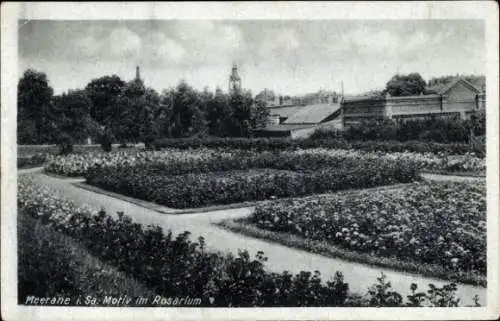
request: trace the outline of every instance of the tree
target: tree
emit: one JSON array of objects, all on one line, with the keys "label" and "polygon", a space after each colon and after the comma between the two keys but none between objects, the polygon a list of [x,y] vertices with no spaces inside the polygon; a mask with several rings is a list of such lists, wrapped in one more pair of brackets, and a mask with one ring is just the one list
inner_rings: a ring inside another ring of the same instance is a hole
[{"label": "tree", "polygon": [[76,142],[83,142],[90,136],[95,136],[97,127],[97,125],[90,114],[92,103],[85,90],[73,90],[58,96],[54,97],[55,110],[58,117],[56,124],[58,134],[65,133],[69,135]]},{"label": "tree", "polygon": [[47,77],[45,73],[36,71],[31,69],[27,69],[18,83],[18,130],[19,142],[25,144],[34,144],[49,143],[55,139],[53,131],[55,118],[52,101],[53,95],[53,89],[49,86]]},{"label": "tree", "polygon": [[208,131],[210,135],[218,136],[223,137],[230,135],[229,129],[231,125],[232,121],[232,109],[229,103],[229,96],[223,93],[219,88],[215,93],[215,94],[209,102],[207,108],[207,117]]},{"label": "tree", "polygon": [[144,97],[146,89],[141,82],[131,81],[124,85],[120,93],[116,98],[115,114],[109,118],[105,127],[109,126],[111,128],[114,135],[120,142],[124,144],[128,142],[137,142],[140,138],[141,117],[144,118],[144,109],[146,103]]},{"label": "tree", "polygon": [[245,92],[241,91],[232,93],[230,97],[230,104],[232,112],[232,120],[229,132],[231,136],[236,137],[245,137],[251,135],[252,124],[251,124],[253,100],[250,92]]},{"label": "tree", "polygon": [[267,105],[270,100],[274,101],[276,97],[276,93],[274,91],[267,89],[265,89],[255,96],[255,100],[258,101]]},{"label": "tree", "polygon": [[85,88],[92,103],[90,114],[91,116],[98,124],[107,126],[110,122],[115,121],[116,113],[116,100],[121,93],[124,86],[125,86],[125,82],[115,75],[110,76],[105,76],[92,80]]},{"label": "tree", "polygon": [[265,105],[258,101],[254,101],[251,112],[250,121],[250,122],[252,129],[261,128],[266,126],[267,120],[269,116],[269,110]]},{"label": "tree", "polygon": [[411,73],[407,75],[397,75],[393,76],[389,82],[387,82],[386,87],[387,92],[392,96],[404,96],[419,95],[423,93],[426,87],[426,83],[422,77],[417,73]]},{"label": "tree", "polygon": [[206,130],[206,125],[205,114],[202,102],[201,95],[183,81],[177,86],[173,98],[172,119],[171,117],[172,125],[171,133],[173,137],[189,137],[195,135],[202,135]]}]

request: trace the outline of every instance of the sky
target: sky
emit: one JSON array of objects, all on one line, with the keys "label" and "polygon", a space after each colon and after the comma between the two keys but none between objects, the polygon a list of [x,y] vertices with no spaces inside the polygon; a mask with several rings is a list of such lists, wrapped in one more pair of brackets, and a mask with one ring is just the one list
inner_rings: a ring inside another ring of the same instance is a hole
[{"label": "sky", "polygon": [[345,93],[355,94],[384,88],[387,81],[398,72],[402,74],[417,72],[426,80],[434,76],[454,74],[485,74],[485,48],[484,25],[482,20],[434,20],[141,20],[81,21],[41,20],[19,21],[19,75],[29,68],[45,72],[56,94],[83,87],[94,78],[115,74],[127,81],[134,79],[136,66],[140,66],[141,75],[146,85],[160,91],[175,86],[182,80],[198,89],[206,87],[213,91],[217,86],[227,91],[229,74],[233,63],[238,65],[243,87],[255,94],[266,88],[284,95],[297,95],[316,92],[320,89],[340,91],[342,81]]}]

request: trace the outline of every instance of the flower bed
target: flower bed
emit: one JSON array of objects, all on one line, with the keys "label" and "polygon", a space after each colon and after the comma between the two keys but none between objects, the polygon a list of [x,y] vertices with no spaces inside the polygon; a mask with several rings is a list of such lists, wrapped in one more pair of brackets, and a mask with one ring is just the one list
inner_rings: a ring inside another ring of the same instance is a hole
[{"label": "flower bed", "polygon": [[356,196],[336,194],[334,198],[323,197],[310,200],[289,200],[274,202],[258,207],[248,221],[262,229],[295,234],[309,239],[325,241],[337,246],[381,257],[394,257],[398,259],[438,265],[458,275],[474,274],[486,275],[486,204],[484,183],[433,183],[421,182],[395,191],[361,192]]},{"label": "flower bed", "polygon": [[451,155],[462,155],[466,153],[474,153],[480,157],[484,157],[485,151],[485,143],[474,146],[464,143],[441,143],[418,141],[408,141],[404,142],[396,141],[389,141],[361,140],[347,141],[339,138],[317,139],[261,138],[225,138],[211,137],[204,139],[192,139],[188,138],[178,139],[163,139],[156,142],[156,146],[164,148],[189,149],[194,148],[211,148],[240,149],[262,151],[277,151],[316,148],[341,149],[353,149],[362,150],[368,152],[404,152],[427,153],[445,153]]},{"label": "flower bed", "polygon": [[269,169],[217,172],[169,176],[158,170],[155,166],[143,165],[120,167],[95,167],[86,174],[87,183],[115,192],[175,208],[192,208],[217,204],[226,204],[305,195],[352,188],[361,188],[410,182],[418,178],[418,172],[410,164],[396,161],[388,162],[384,160],[373,160],[368,162],[359,160],[355,162],[338,163],[336,167],[320,167],[313,170],[289,171]]},{"label": "flower bed", "polygon": [[400,161],[417,164],[421,170],[444,173],[449,172],[485,172],[485,160],[470,154],[450,156],[443,154],[393,153],[375,152],[365,152],[357,150],[327,149],[318,148],[302,150],[274,152],[269,151],[258,153],[254,151],[202,149],[183,151],[177,150],[151,151],[147,152],[129,151],[106,153],[92,153],[63,156],[59,156],[54,159],[45,167],[46,171],[67,176],[84,176],[90,168],[97,166],[104,167],[122,167],[149,164],[155,167],[165,175],[177,175],[181,174],[236,170],[243,170],[255,168],[270,168],[288,170],[313,170],[325,167],[337,166],[341,163],[351,163],[382,160],[389,162]]},{"label": "flower bed", "polygon": [[[406,303],[400,293],[388,291],[390,285],[383,276],[378,279],[378,284],[372,286],[365,297],[353,297],[348,294],[348,284],[344,282],[342,274],[337,272],[335,279],[325,283],[321,280],[319,272],[312,273],[302,271],[294,276],[286,271],[280,274],[266,272],[263,267],[266,260],[262,252],[258,252],[255,259],[251,259],[246,251],[241,252],[236,256],[205,252],[205,241],[201,236],[196,244],[189,240],[189,231],[174,237],[171,232],[165,233],[161,228],[152,226],[143,227],[121,213],[117,213],[117,219],[103,212],[86,207],[79,207],[61,197],[54,190],[34,184],[30,176],[21,176],[18,181],[18,202],[19,210],[44,224],[80,242],[93,256],[148,285],[155,294],[166,296],[184,296],[202,298],[201,306],[220,307],[261,306],[455,306],[459,303],[454,296],[457,287],[453,284],[440,289],[432,286],[428,294],[419,295],[415,292],[416,286],[412,285],[412,291]],[[56,250],[52,255],[59,255]]]},{"label": "flower bed", "polygon": [[53,159],[52,155],[48,154],[40,154],[38,153],[33,155],[27,156],[18,156],[17,159],[17,168],[19,169],[35,167],[44,165],[44,163]]}]

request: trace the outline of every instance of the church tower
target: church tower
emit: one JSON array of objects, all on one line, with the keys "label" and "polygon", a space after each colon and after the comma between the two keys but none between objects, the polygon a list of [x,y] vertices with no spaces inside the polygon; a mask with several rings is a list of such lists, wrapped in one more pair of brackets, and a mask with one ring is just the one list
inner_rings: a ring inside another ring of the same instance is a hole
[{"label": "church tower", "polygon": [[140,67],[138,66],[136,66],[136,73],[135,80],[137,81],[141,81],[140,74]]},{"label": "church tower", "polygon": [[238,74],[238,69],[236,64],[233,64],[232,70],[231,74],[229,78],[229,93],[232,93],[241,91],[241,79],[239,75]]}]

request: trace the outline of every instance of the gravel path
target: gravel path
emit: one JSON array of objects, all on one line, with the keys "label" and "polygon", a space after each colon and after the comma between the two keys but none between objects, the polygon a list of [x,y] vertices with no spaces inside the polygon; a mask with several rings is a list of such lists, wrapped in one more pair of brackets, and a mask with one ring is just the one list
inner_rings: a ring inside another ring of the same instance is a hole
[{"label": "gravel path", "polygon": [[[211,223],[225,219],[243,217],[251,213],[252,207],[224,210],[202,213],[175,215],[162,214],[112,197],[82,189],[72,185],[73,182],[81,182],[83,179],[65,179],[48,176],[44,174],[38,168],[19,172],[19,174],[40,172],[35,175],[36,180],[57,190],[63,195],[78,204],[87,204],[97,208],[104,208],[109,214],[122,211],[143,225],[159,225],[166,230],[170,229],[175,233],[180,233],[187,230],[191,232],[194,239],[200,236],[205,237],[209,249],[225,252],[231,252],[235,253],[239,250],[247,249],[253,257],[258,250],[263,251],[268,258],[266,268],[271,271],[278,272],[285,270],[295,273],[301,270],[320,271],[324,280],[332,278],[337,270],[342,272],[350,287],[351,291],[364,294],[369,286],[374,283],[381,272],[387,275],[393,289],[399,292],[404,296],[408,294],[411,283],[419,284],[419,289],[426,290],[429,283],[441,286],[447,283],[446,281],[360,264],[314,254],[234,233],[213,225]],[[461,304],[473,304],[472,298],[476,294],[480,296],[481,305],[486,305],[486,289],[478,286],[459,284],[457,293],[461,300]]]},{"label": "gravel path", "polygon": [[422,173],[421,175],[424,179],[436,181],[443,181],[462,182],[481,181],[481,180],[485,181],[487,179],[484,177],[464,176],[452,175],[448,175],[429,173]]}]

